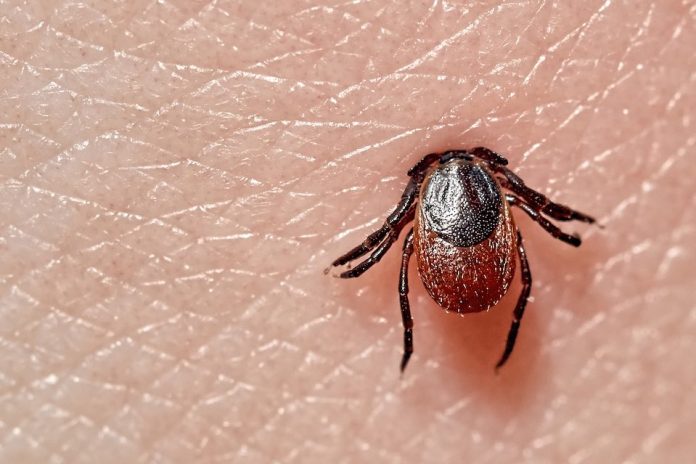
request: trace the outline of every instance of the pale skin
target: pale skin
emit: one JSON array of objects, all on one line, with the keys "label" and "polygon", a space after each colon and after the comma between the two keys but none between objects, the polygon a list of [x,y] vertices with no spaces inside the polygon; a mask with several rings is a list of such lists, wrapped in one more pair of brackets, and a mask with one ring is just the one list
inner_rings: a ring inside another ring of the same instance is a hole
[{"label": "pale skin", "polygon": [[[439,2],[172,2],[93,5],[49,1],[0,3],[0,463],[332,462],[621,463],[688,462],[694,457],[696,350],[696,214],[694,5],[691,1],[629,2]],[[410,275],[416,351],[403,377],[398,370],[403,338],[396,291],[401,243],[360,279],[340,280],[322,274],[324,267],[379,226],[399,198],[409,168],[425,153],[479,145],[500,151],[531,187],[598,218],[605,228],[569,223],[561,226],[585,240],[578,250],[553,239],[520,212],[514,213],[524,237],[535,284],[514,354],[496,376],[493,367],[502,351],[520,281],[490,312],[461,317],[441,311],[421,286],[413,260]]]}]

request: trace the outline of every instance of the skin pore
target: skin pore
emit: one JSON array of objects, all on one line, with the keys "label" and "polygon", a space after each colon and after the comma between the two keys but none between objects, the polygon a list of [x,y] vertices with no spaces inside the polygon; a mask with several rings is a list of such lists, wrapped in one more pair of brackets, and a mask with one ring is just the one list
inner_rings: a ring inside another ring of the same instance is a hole
[{"label": "skin pore", "polygon": [[[694,454],[696,318],[694,287],[696,220],[694,3],[677,0],[639,2],[359,1],[246,1],[74,2],[9,0],[0,9],[0,462],[45,463],[314,463],[508,463],[687,462]],[[425,153],[480,145],[499,151],[531,188],[598,218],[605,229],[574,223],[560,224],[566,232],[578,231],[585,241],[578,250],[552,238],[517,210],[514,215],[524,237],[534,283],[514,354],[497,376],[492,368],[501,354],[519,288],[519,274],[504,300],[489,312],[461,317],[443,312],[425,293],[412,262],[409,279],[416,351],[403,377],[398,374],[403,340],[397,290],[401,243],[360,279],[338,280],[322,273],[329,263],[377,228],[395,205],[407,181],[406,171]]]}]

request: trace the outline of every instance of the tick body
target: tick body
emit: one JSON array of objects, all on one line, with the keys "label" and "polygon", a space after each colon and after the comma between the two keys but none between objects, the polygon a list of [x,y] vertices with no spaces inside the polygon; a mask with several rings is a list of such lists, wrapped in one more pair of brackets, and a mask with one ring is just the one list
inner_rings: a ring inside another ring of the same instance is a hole
[{"label": "tick body", "polygon": [[546,217],[561,221],[576,220],[594,224],[594,218],[552,201],[526,186],[522,180],[506,167],[508,160],[483,146],[470,150],[457,150],[427,155],[408,172],[409,180],[400,202],[381,228],[367,237],[365,241],[334,261],[333,266],[344,265],[369,253],[369,257],[351,269],[339,275],[343,278],[358,277],[383,257],[408,223],[414,222],[404,240],[399,287],[400,302],[404,333],[404,352],[401,363],[401,371],[405,369],[413,350],[413,325],[408,298],[408,267],[411,256],[415,254],[420,277],[430,296],[445,310],[460,313],[480,312],[490,309],[505,295],[515,274],[516,261],[519,261],[522,286],[503,353],[495,368],[501,367],[512,353],[521,321],[530,292],[532,279],[521,235],[516,227],[511,211],[512,206],[520,208],[554,237],[574,246],[580,246],[580,237],[563,232]]},{"label": "tick body", "polygon": [[420,207],[416,208],[414,227],[414,250],[420,276],[425,287],[433,299],[445,310],[460,313],[485,311],[494,305],[505,295],[514,275],[517,237],[510,209],[493,174],[487,169],[484,163],[454,158],[431,170],[422,183],[420,194]]}]

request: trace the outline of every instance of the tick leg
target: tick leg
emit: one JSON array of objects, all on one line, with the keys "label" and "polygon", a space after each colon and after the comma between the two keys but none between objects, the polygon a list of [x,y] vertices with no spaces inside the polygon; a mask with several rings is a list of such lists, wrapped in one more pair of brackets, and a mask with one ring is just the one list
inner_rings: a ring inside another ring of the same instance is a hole
[{"label": "tick leg", "polygon": [[508,164],[508,160],[501,155],[485,147],[476,147],[469,151],[475,156],[488,162],[503,166]]},{"label": "tick leg", "polygon": [[522,179],[509,169],[503,166],[493,165],[490,167],[505,177],[502,179],[502,185],[515,193],[536,210],[549,216],[554,219],[561,221],[568,221],[575,220],[591,224],[596,222],[595,218],[578,211],[574,210],[567,206],[553,202],[548,198],[542,194],[526,186]]},{"label": "tick leg", "polygon": [[408,294],[409,290],[408,285],[408,269],[409,261],[413,251],[413,228],[411,228],[405,238],[403,247],[402,260],[400,272],[399,286],[398,288],[399,292],[401,313],[404,330],[404,350],[400,366],[402,374],[413,352],[413,320],[411,316]]},{"label": "tick leg", "polygon": [[368,236],[363,242],[332,262],[332,266],[340,266],[363,256],[372,250],[378,245],[401,223],[407,215],[412,214],[410,211],[417,197],[421,182],[423,181],[427,168],[433,163],[442,157],[442,154],[436,153],[430,153],[424,157],[408,171],[408,175],[411,177],[403,193],[400,201],[395,209],[386,219],[382,227]]},{"label": "tick leg", "polygon": [[520,198],[513,195],[507,194],[506,199],[511,206],[516,206],[522,210],[550,234],[554,237],[571,245],[577,247],[581,245],[581,238],[576,234],[568,234],[564,232],[552,223],[536,210],[525,202]]},{"label": "tick leg", "polygon": [[497,370],[504,365],[510,356],[514,348],[520,325],[526,306],[530,294],[532,282],[532,277],[525,251],[521,234],[517,232],[517,240],[518,253],[520,261],[521,269],[522,290],[514,310],[512,324],[508,333],[507,339],[504,351],[495,368]]},{"label": "tick leg", "polygon": [[454,158],[471,160],[475,157],[479,158],[490,163],[502,165],[507,165],[508,161],[505,158],[489,149],[484,147],[477,147],[471,150],[450,150],[443,153],[439,162],[443,164]]},{"label": "tick leg", "polygon": [[439,159],[440,164],[444,164],[453,159],[462,159],[470,161],[473,160],[473,155],[469,151],[465,150],[450,150],[443,153]]},{"label": "tick leg", "polygon": [[413,219],[415,211],[415,209],[411,208],[408,213],[404,216],[400,222],[389,231],[386,237],[373,252],[368,258],[361,262],[353,268],[340,274],[339,277],[344,278],[353,278],[361,275],[380,260],[398,238],[399,234],[405,225]]},{"label": "tick leg", "polygon": [[430,165],[441,158],[442,154],[438,153],[431,153],[426,155],[407,172],[407,176],[416,176],[414,177],[422,176]]},{"label": "tick leg", "polygon": [[420,182],[420,179],[412,177],[406,187],[399,203],[395,209],[386,219],[382,227],[368,236],[363,242],[332,262],[332,266],[340,266],[356,259],[368,253],[383,241],[386,236],[408,215],[417,196]]}]

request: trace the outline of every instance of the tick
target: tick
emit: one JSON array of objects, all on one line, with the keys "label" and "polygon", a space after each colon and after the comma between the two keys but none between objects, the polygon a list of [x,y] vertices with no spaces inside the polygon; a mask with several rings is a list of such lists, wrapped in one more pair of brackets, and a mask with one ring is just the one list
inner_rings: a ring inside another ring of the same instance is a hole
[{"label": "tick", "polygon": [[413,352],[413,324],[408,297],[408,267],[411,255],[415,252],[419,274],[428,293],[443,309],[461,314],[486,311],[499,302],[506,293],[514,275],[517,255],[519,261],[522,285],[502,356],[496,365],[496,370],[504,365],[512,353],[531,289],[532,277],[521,235],[511,214],[511,206],[521,209],[552,236],[575,247],[581,246],[579,235],[565,233],[547,219],[596,223],[593,217],[552,201],[542,194],[526,186],[523,180],[506,167],[508,160],[483,146],[469,150],[456,150],[428,154],[408,171],[409,180],[399,203],[380,229],[371,234],[360,244],[335,260],[331,266],[345,265],[369,253],[368,257],[354,267],[339,274],[340,278],[354,278],[360,276],[384,256],[407,224],[414,222],[404,239],[398,290],[404,333],[404,350],[400,366],[402,373]]}]

